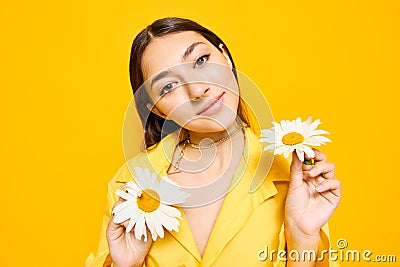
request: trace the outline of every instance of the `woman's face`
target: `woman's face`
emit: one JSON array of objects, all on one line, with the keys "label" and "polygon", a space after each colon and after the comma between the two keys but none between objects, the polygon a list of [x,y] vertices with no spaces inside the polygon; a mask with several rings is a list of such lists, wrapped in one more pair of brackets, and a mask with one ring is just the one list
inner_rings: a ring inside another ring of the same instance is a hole
[{"label": "woman's face", "polygon": [[171,34],[152,40],[143,54],[142,65],[145,82],[145,87],[155,106],[148,104],[148,108],[157,114],[176,123],[189,130],[199,132],[215,132],[227,129],[236,119],[239,99],[237,83],[231,68],[229,59],[226,54],[221,52],[206,39],[198,33],[190,31]]}]

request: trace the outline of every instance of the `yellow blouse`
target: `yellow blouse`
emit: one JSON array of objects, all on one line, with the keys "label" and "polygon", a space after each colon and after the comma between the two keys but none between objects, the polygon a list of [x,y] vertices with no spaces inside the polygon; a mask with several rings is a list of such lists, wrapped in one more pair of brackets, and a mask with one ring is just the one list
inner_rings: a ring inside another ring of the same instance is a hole
[{"label": "yellow blouse", "polygon": [[[272,266],[279,267],[286,266],[285,255],[277,253],[286,249],[286,244],[284,232],[284,208],[290,174],[289,163],[283,156],[275,156],[268,174],[257,190],[249,190],[256,170],[262,153],[262,145],[258,142],[258,138],[250,128],[246,128],[245,133],[246,139],[244,152],[241,163],[244,171],[237,171],[233,180],[234,185],[226,195],[217,217],[202,257],[200,255],[183,211],[181,210],[183,220],[180,221],[179,232],[167,231],[163,239],[157,239],[152,245],[143,265],[148,267],[163,266],[169,267],[180,266],[194,267],[213,266]],[[130,170],[135,166],[152,169],[158,173],[160,177],[165,176],[170,164],[170,158],[177,143],[177,134],[173,133],[164,138],[161,142],[148,152],[128,160],[117,172],[108,185],[107,203],[103,219],[99,246],[96,254],[91,253],[86,261],[86,267],[112,266],[105,234],[112,208],[118,197],[114,192],[122,187],[125,182],[133,180]],[[320,233],[319,252],[330,248],[328,226],[324,225]],[[338,266],[336,262],[330,262],[326,252],[324,261],[317,261],[317,266]]]}]

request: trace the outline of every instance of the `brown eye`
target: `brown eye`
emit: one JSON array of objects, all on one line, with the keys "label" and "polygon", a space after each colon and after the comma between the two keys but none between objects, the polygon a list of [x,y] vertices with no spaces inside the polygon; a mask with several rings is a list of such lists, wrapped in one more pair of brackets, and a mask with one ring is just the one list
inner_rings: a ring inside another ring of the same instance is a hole
[{"label": "brown eye", "polygon": [[195,63],[195,67],[199,67],[208,61],[210,54],[205,54],[207,55],[203,55],[197,59]]},{"label": "brown eye", "polygon": [[172,82],[167,84],[163,87],[162,88],[160,92],[160,95],[163,95],[169,92],[173,89],[174,89],[177,84],[177,82]]}]

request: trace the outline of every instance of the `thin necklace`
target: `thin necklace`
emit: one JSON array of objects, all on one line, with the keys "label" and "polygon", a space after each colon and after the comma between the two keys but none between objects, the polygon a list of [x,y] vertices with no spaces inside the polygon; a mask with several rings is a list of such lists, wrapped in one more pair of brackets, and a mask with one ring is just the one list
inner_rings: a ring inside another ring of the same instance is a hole
[{"label": "thin necklace", "polygon": [[184,155],[184,151],[186,147],[186,144],[188,139],[184,141],[182,151],[181,149],[180,155],[178,159],[175,163],[176,164],[171,164],[174,166],[175,172],[176,173],[180,173],[181,171],[179,167],[180,163],[180,162],[182,159]]},{"label": "thin necklace", "polygon": [[191,143],[189,137],[184,141],[182,150],[181,151],[179,157],[175,163],[176,164],[172,164],[175,170],[174,174],[175,173],[180,173],[181,171],[179,167],[180,165],[180,163],[184,155],[184,152],[187,144],[192,147],[198,149],[207,149],[213,147],[215,147],[231,138],[235,135],[241,130],[243,129],[243,126],[241,126],[231,134],[224,137],[218,140],[217,141],[203,146],[196,144]]},{"label": "thin necklace", "polygon": [[228,140],[236,135],[243,127],[244,126],[242,126],[237,129],[231,134],[229,134],[226,136],[214,142],[210,143],[206,145],[202,145],[191,143],[190,138],[189,138],[186,140],[189,146],[190,146],[196,149],[207,149],[218,146],[220,144]]}]

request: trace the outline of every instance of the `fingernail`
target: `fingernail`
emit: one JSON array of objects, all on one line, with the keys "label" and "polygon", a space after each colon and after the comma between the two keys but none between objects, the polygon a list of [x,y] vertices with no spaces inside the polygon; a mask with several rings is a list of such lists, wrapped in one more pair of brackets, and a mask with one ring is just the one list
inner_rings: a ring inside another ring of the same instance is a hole
[{"label": "fingernail", "polygon": [[312,168],[309,172],[310,175],[315,175],[317,171],[315,168]]},{"label": "fingernail", "polygon": [[324,187],[323,184],[319,184],[316,188],[317,191],[322,191]]}]

